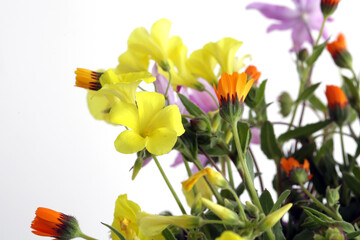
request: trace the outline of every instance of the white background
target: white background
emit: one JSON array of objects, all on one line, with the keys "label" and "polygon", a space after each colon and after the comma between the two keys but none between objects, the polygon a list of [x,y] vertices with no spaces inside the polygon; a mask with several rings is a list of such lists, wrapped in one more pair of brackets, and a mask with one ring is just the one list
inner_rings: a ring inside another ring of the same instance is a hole
[{"label": "white background", "polygon": [[[127,49],[127,37],[135,27],[143,26],[149,29],[157,19],[166,18],[172,21],[171,35],[180,35],[191,52],[211,41],[216,41],[224,37],[233,37],[244,42],[238,53],[239,57],[249,52],[253,57],[252,64],[257,65],[262,74],[262,79],[269,78],[266,93],[268,102],[275,101],[280,92],[286,89],[293,94],[297,93],[298,80],[293,62],[293,56],[288,52],[291,47],[290,32],[276,32],[266,35],[266,29],[270,22],[254,10],[245,10],[246,5],[254,1],[249,0],[225,1],[162,1],[158,0],[146,1],[34,0],[0,1],[0,72],[1,76],[0,111],[0,239],[41,239],[30,232],[30,225],[37,207],[43,206],[76,216],[84,232],[99,239],[108,239],[108,231],[99,221],[111,224],[115,201],[118,195],[128,193],[128,198],[138,203],[144,211],[155,214],[170,208],[176,215],[180,212],[153,162],[142,170],[135,181],[131,181],[130,169],[135,159],[134,155],[122,155],[114,149],[113,142],[122,129],[94,120],[87,110],[85,90],[74,87],[74,70],[78,67],[93,69],[116,67],[119,55]],[[355,70],[360,71],[359,25],[360,19],[358,12],[360,3],[354,0],[342,1],[334,17],[335,21],[327,26],[333,37],[341,30],[347,37],[348,46],[354,57]],[[339,72],[326,51],[321,57],[313,76],[313,82],[323,81],[317,92],[324,99],[325,84],[340,84]],[[173,162],[174,154],[160,156],[160,161],[180,196],[181,182],[186,177],[183,165],[171,170],[168,166]],[[266,188],[272,189],[271,182],[274,171],[273,163],[259,153],[259,147],[255,146],[258,161],[264,174]],[[271,120],[279,120],[277,103],[269,108]],[[291,0],[269,1],[291,6]],[[347,146],[352,154],[353,146],[350,142]],[[286,129],[277,128],[278,134]]]}]

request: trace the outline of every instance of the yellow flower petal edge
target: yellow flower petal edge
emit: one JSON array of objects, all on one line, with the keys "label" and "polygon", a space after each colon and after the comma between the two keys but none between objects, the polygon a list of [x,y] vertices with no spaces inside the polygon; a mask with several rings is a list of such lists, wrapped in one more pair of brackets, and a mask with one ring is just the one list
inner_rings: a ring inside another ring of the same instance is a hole
[{"label": "yellow flower petal edge", "polygon": [[227,230],[222,233],[220,237],[219,237],[214,240],[245,240],[247,239],[243,238],[237,234],[231,231],[229,231]]},{"label": "yellow flower petal edge", "polygon": [[114,144],[117,151],[125,154],[129,154],[137,152],[142,150],[146,146],[147,138],[145,138],[138,134],[136,131],[132,130],[127,130],[120,133],[120,134],[115,141]]}]

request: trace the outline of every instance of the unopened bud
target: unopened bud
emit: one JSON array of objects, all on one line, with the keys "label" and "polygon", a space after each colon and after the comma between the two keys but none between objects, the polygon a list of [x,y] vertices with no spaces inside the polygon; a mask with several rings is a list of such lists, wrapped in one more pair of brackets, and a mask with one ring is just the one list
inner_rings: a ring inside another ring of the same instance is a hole
[{"label": "unopened bud", "polygon": [[239,218],[236,212],[232,211],[229,209],[215,203],[214,203],[208,199],[202,198],[202,203],[210,210],[221,219],[225,221],[230,224],[234,224],[239,223]]},{"label": "unopened bud", "polygon": [[329,206],[331,207],[335,205],[339,200],[340,199],[339,192],[340,186],[336,187],[338,188],[332,189],[328,186],[326,192],[326,198]]},{"label": "unopened bud", "polygon": [[226,188],[228,185],[228,183],[222,174],[210,168],[205,168],[205,170],[210,182],[215,185],[221,188]]},{"label": "unopened bud", "polygon": [[259,217],[260,210],[259,212],[259,210],[255,205],[248,201],[246,201],[246,209],[250,216],[257,218]]},{"label": "unopened bud", "polygon": [[202,117],[197,117],[195,118],[190,120],[190,122],[192,129],[196,132],[209,132],[210,130],[210,124],[208,120]]},{"label": "unopened bud", "polygon": [[134,180],[141,169],[143,164],[144,160],[142,157],[138,157],[135,162],[133,168],[132,180]]},{"label": "unopened bud", "polygon": [[330,227],[325,231],[323,231],[319,233],[315,234],[313,239],[316,240],[345,240],[344,233],[343,235],[342,231],[337,228]]},{"label": "unopened bud", "polygon": [[290,113],[293,105],[293,101],[291,97],[288,92],[284,92],[279,96],[278,100],[280,105],[280,112],[283,117],[287,117]]},{"label": "unopened bud", "polygon": [[307,182],[308,180],[308,174],[305,169],[301,168],[294,168],[291,172],[290,177],[291,181],[297,184],[301,185]]},{"label": "unopened bud", "polygon": [[337,8],[338,4],[340,0],[321,0],[321,10],[324,16],[327,17],[333,14]]},{"label": "unopened bud", "polygon": [[308,59],[309,54],[308,50],[305,48],[303,49],[302,49],[298,52],[298,56],[299,60],[303,62],[306,61],[307,57]]},{"label": "unopened bud", "polygon": [[258,228],[261,232],[262,232],[272,227],[282,218],[285,213],[289,211],[289,210],[292,206],[292,203],[289,203],[276,211],[268,215],[259,223]]}]

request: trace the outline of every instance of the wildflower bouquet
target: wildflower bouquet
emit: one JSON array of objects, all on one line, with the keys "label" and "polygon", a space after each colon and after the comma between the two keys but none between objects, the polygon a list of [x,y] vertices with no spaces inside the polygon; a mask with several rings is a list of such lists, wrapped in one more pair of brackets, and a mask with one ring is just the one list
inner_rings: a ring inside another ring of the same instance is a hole
[{"label": "wildflower bouquet", "polygon": [[[345,149],[344,135],[358,144],[360,135],[353,130],[353,124],[360,116],[359,79],[352,66],[352,57],[346,46],[344,37],[341,33],[333,43],[329,41],[324,26],[339,4],[339,0],[295,0],[295,11],[286,7],[262,3],[252,3],[247,8],[259,10],[262,14],[279,22],[270,26],[268,31],[292,29],[293,45],[290,53],[297,58],[295,62],[300,81],[299,91],[295,99],[284,91],[279,98],[282,117],[291,116],[290,123],[286,123],[288,130],[279,134],[274,131],[274,124],[279,123],[267,118],[267,109],[270,104],[265,97],[266,80],[260,81],[261,74],[255,66],[244,64],[249,55],[237,58],[236,54],[243,42],[232,38],[223,38],[216,42],[210,42],[188,55],[187,47],[179,36],[169,36],[171,22],[166,19],[161,19],[153,24],[150,32],[143,27],[137,28],[129,35],[127,51],[120,55],[118,65],[114,68],[94,71],[80,68],[76,70],[76,86],[89,90],[87,99],[89,111],[95,119],[125,127],[114,142],[115,149],[122,154],[136,154],[132,171],[133,180],[150,160],[155,162],[182,214],[174,217],[170,212],[154,215],[142,211],[138,204],[128,199],[126,194],[120,195],[115,203],[114,219],[111,225],[103,223],[111,233],[111,239],[219,239],[360,239],[359,221],[360,217],[360,167],[357,161],[360,151],[360,146],[355,150]],[[75,218],[46,208],[38,208],[32,226],[34,234],[61,239],[70,239],[74,238],[93,239],[82,232]],[[314,92],[321,84],[312,82],[312,72],[317,59],[327,49],[342,74],[342,86],[326,85],[327,107]],[[188,176],[182,183],[187,206],[179,198],[157,158],[173,151],[178,153],[174,165],[183,164]],[[262,187],[262,177],[257,165],[255,154],[251,149],[251,144],[259,144],[266,157],[274,162],[277,172],[273,180],[273,186],[277,193],[277,198],[273,199],[270,193]],[[310,109],[320,118],[307,124],[303,123],[304,114]],[[338,149],[342,151],[342,161],[335,161],[333,152]],[[340,138],[341,146],[334,146],[334,138]],[[254,181],[260,180],[260,189],[254,188]],[[244,192],[249,194],[249,201],[244,201]],[[234,173],[238,174],[241,181],[236,183]],[[312,30],[317,30],[317,37],[313,39]],[[301,109],[299,120],[295,121],[296,114]]]}]

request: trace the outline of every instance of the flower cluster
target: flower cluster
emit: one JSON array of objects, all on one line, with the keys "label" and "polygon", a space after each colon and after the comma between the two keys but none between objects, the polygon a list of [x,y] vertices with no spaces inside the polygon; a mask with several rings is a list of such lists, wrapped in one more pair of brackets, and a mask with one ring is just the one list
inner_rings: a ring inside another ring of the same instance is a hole
[{"label": "flower cluster", "polygon": [[[265,98],[266,84],[274,84],[274,81],[260,80],[261,74],[256,66],[245,63],[249,55],[238,57],[237,52],[243,42],[229,37],[207,43],[201,48],[189,53],[187,47],[179,36],[170,36],[171,21],[163,18],[153,24],[150,31],[142,27],[137,28],[129,35],[126,51],[120,55],[118,65],[108,69],[95,71],[79,68],[75,72],[75,85],[88,91],[87,103],[90,113],[95,119],[119,126],[122,130],[114,142],[116,151],[125,154],[135,154],[132,178],[136,177],[149,161],[154,161],[180,210],[180,216],[169,213],[154,214],[143,211],[138,204],[128,199],[127,194],[121,194],[115,202],[114,218],[111,225],[104,224],[111,232],[111,238],[115,240],[186,239],[247,240],[264,239],[356,239],[359,234],[359,204],[360,166],[357,160],[360,155],[359,134],[353,127],[353,122],[360,119],[360,80],[352,67],[352,57],[345,43],[344,35],[340,34],[334,42],[328,42],[325,26],[339,5],[340,0],[294,0],[295,9],[264,3],[252,3],[247,8],[259,10],[264,16],[277,21],[267,31],[291,29],[293,45],[290,52],[295,61],[300,81],[298,95],[295,100],[284,90],[278,98],[281,120],[270,119],[268,112],[272,101]],[[70,239],[74,238],[95,239],[82,233],[76,218],[45,208],[39,208],[31,226],[34,234],[59,239]],[[342,86],[312,83],[312,74],[316,61],[326,48],[342,74]],[[188,173],[181,184],[188,207],[182,203],[158,159],[172,150],[178,153],[173,167],[183,163]],[[262,151],[268,159],[272,160],[277,172],[272,182],[277,195],[275,202],[270,192],[263,187],[262,164],[257,162],[257,154],[253,149],[253,144],[259,144]],[[359,146],[356,151],[349,151],[344,143],[344,135]],[[304,124],[308,107],[320,118]],[[286,125],[287,129],[280,133],[277,124]],[[324,89],[319,97],[316,91],[319,87]],[[333,143],[337,136],[340,141],[339,146]],[[333,153],[341,149],[341,158]],[[248,195],[248,201],[243,200],[245,190]],[[260,189],[255,188],[255,181],[259,181]],[[327,97],[327,108],[321,99]],[[290,114],[290,122],[284,122]],[[238,179],[233,176],[235,172],[239,174]]]}]

